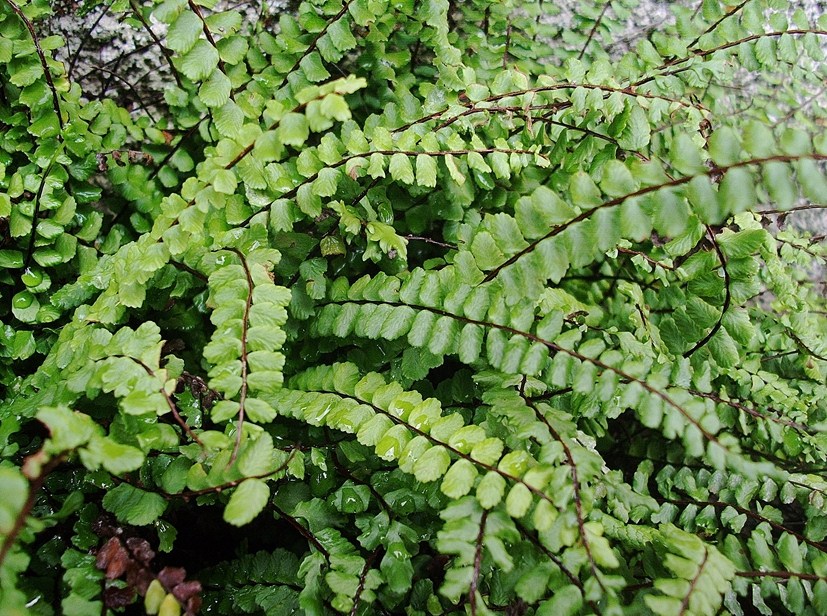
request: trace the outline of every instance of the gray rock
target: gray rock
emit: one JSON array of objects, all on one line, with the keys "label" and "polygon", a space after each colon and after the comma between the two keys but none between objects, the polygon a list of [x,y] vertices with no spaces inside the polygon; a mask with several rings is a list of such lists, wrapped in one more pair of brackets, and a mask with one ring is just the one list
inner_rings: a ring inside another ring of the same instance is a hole
[{"label": "gray rock", "polygon": [[[155,111],[172,77],[170,67],[159,44],[165,37],[165,24],[159,23],[151,18],[142,24],[134,15],[114,15],[106,9],[112,3],[107,1],[87,11],[80,10],[82,5],[72,0],[60,0],[52,3],[53,16],[38,25],[43,33],[62,35],[67,44],[56,53],[57,58],[66,64],[71,78],[79,83],[86,94],[91,98],[112,97],[129,109]],[[225,1],[218,3],[217,10],[229,8],[241,11],[247,25],[263,19],[267,23],[276,23],[280,14],[289,7],[289,0],[249,0],[245,2]]]}]

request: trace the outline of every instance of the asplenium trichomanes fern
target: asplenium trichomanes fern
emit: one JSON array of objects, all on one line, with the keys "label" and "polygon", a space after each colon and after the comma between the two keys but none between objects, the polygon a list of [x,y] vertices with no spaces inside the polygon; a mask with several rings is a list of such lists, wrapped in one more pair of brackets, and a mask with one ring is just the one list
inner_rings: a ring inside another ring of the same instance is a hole
[{"label": "asplenium trichomanes fern", "polygon": [[784,220],[827,203],[824,64],[825,19],[811,24],[802,11],[776,0],[675,5],[673,25],[623,41],[630,0],[576,4],[568,23],[546,2],[315,0],[254,25],[213,2],[180,0],[91,3],[153,33],[153,52],[171,73],[157,122],[108,100],[89,100],[53,54],[65,44],[38,29],[49,3],[0,0],[0,358],[4,400],[0,412],[0,607],[4,614],[100,614],[138,603],[150,614],[194,613],[203,600],[212,614],[604,614],[827,613],[827,483],[822,477],[827,449],[827,325],[823,285],[811,268],[824,266],[824,240],[787,230]]}]

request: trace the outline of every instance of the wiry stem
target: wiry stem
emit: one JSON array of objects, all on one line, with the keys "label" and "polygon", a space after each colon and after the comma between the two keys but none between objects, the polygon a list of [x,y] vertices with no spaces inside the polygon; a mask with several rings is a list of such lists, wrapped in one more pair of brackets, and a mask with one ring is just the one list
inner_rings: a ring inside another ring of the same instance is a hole
[{"label": "wiry stem", "polygon": [[476,539],[475,552],[473,567],[473,572],[469,592],[469,604],[471,616],[476,616],[477,612],[477,602],[476,598],[480,575],[483,551],[483,546],[486,523],[489,512],[488,510],[484,510],[481,516],[479,531]]},{"label": "wiry stem", "polygon": [[800,542],[804,543],[823,553],[827,553],[827,547],[822,543],[812,540],[780,523],[755,512],[740,506],[736,503],[720,501],[708,501],[676,499],[656,499],[661,501],[681,506],[688,506],[692,505],[700,507],[710,506],[719,509],[731,508],[740,513],[758,522],[767,524],[779,532],[784,532],[793,536]]},{"label": "wiry stem", "polygon": [[349,6],[353,0],[347,0],[343,5],[340,11],[331,19],[327,23],[321,31],[317,35],[308,47],[290,69],[287,74],[289,75],[298,69],[303,59],[311,54],[316,48],[320,39],[325,35],[332,24],[336,22],[347,13]]},{"label": "wiry stem", "polygon": [[598,28],[611,4],[611,0],[608,0],[601,11],[589,33],[585,42],[577,56],[578,60],[582,59]]},{"label": "wiry stem", "polygon": [[[535,415],[545,424],[551,435],[563,448],[570,471],[573,489],[573,495],[580,538],[589,560],[589,565],[593,575],[604,592],[606,591],[594,558],[586,530],[581,493],[581,488],[576,461],[568,444],[548,420],[545,415],[531,400],[527,399],[521,390],[521,396],[527,405],[534,411]],[[522,384],[526,382],[524,376]]]},{"label": "wiry stem", "polygon": [[249,317],[252,301],[254,286],[251,274],[245,257],[237,248],[225,248],[236,254],[239,258],[245,273],[248,290],[242,322],[241,343],[240,361],[241,363],[241,378],[242,382],[239,397],[239,407],[235,443],[229,464],[233,463],[237,457],[240,446],[242,436],[245,413],[245,405],[248,392],[248,382],[247,378],[248,370],[247,341],[247,334],[249,327]]},{"label": "wiry stem", "polygon": [[326,560],[330,561],[330,554],[327,549],[323,546],[315,535],[308,529],[298,522],[298,520],[284,511],[276,505],[272,505],[277,514],[291,525],[321,553],[322,553]]},{"label": "wiry stem", "polygon": [[683,357],[689,357],[709,342],[721,328],[723,319],[729,308],[731,301],[731,280],[727,264],[726,258],[722,251],[713,231],[709,225],[707,225],[707,232],[719,259],[724,277],[724,288],[725,294],[724,301],[719,318],[707,334],[690,349],[683,353]]},{"label": "wiry stem", "polygon": [[704,546],[704,557],[698,568],[698,570],[693,578],[690,582],[689,588],[682,600],[678,614],[678,616],[682,616],[687,613],[691,596],[694,591],[703,572],[709,557],[709,550]]},{"label": "wiry stem", "polygon": [[700,40],[703,36],[713,31],[725,20],[735,15],[747,4],[752,0],[743,0],[740,4],[726,11],[725,14],[707,28],[704,32],[699,35],[688,44],[687,47],[689,49],[693,48]]},{"label": "wiry stem", "polygon": [[[61,131],[64,129],[64,122],[62,116],[58,94],[50,71],[47,62],[45,54],[41,46],[40,41],[33,24],[26,16],[20,7],[12,0],[4,0],[19,18],[23,21],[32,38],[34,45],[44,73],[44,77],[51,92],[52,96],[53,105]],[[58,137],[62,140],[62,135]]]},{"label": "wiry stem", "polygon": [[[207,24],[199,6],[192,0],[188,0],[189,7],[202,23],[202,29],[208,42],[217,50],[218,48],[215,40]],[[223,61],[219,58],[218,63],[218,67],[221,72],[226,72]]]},{"label": "wiry stem", "polygon": [[[197,443],[203,448],[203,443],[190,427],[183,419],[180,414],[175,403],[165,389],[163,382],[159,391],[164,398],[175,420],[183,430],[193,441]],[[153,370],[141,360],[132,356],[122,355],[113,355],[113,357],[121,357],[129,359],[142,367],[150,377],[158,378]]]},{"label": "wiry stem", "polygon": [[380,549],[378,548],[373,551],[369,558],[365,560],[365,563],[360,574],[359,581],[353,602],[352,608],[350,612],[350,616],[356,616],[360,600],[365,588],[366,579],[372,565],[379,553]]},{"label": "wiry stem", "polygon": [[720,176],[733,169],[773,162],[790,162],[803,159],[822,160],[827,160],[827,155],[821,154],[809,153],[802,155],[779,155],[742,161],[725,166],[716,166],[700,174],[681,177],[659,184],[644,187],[628,194],[617,197],[586,210],[567,222],[553,228],[542,237],[533,241],[527,246],[499,265],[489,271],[483,282],[492,281],[502,270],[511,265],[528,253],[534,250],[542,241],[560,234],[568,228],[589,218],[599,210],[616,206],[632,198],[642,196],[668,188],[675,187],[687,184],[697,177]]},{"label": "wiry stem", "polygon": [[[25,526],[26,521],[31,512],[34,507],[37,496],[44,483],[46,478],[65,458],[61,455],[51,459],[39,469],[38,474],[33,477],[28,477],[29,481],[28,496],[23,506],[17,515],[11,528],[6,534],[0,547],[0,568],[2,566],[11,549]],[[42,451],[34,455],[36,456],[44,454]]]},{"label": "wiry stem", "polygon": [[[779,31],[755,34],[738,40],[726,43],[714,48],[695,52],[691,55],[683,58],[671,60],[654,70],[658,71],[685,63],[696,57],[705,57],[724,50],[739,46],[743,43],[749,42],[763,38],[772,38],[779,37],[785,34],[792,35],[800,35],[813,34],[821,36],[827,36],[827,31],[816,29],[792,29],[784,31]],[[654,75],[650,75],[632,84],[632,87],[638,87],[654,80],[659,77],[675,75],[688,70],[687,66],[670,71]]]},{"label": "wiry stem", "polygon": [[28,245],[24,262],[24,266],[28,267],[31,261],[33,255],[36,238],[36,234],[39,218],[41,199],[45,184],[54,164],[57,153],[43,172],[34,200],[34,207]]},{"label": "wiry stem", "polygon": [[170,68],[171,73],[179,88],[183,86],[180,76],[172,63],[169,51],[162,43],[144,17],[136,0],[130,0],[130,4],[136,17],[141,23],[145,30],[153,41],[158,47],[162,56]]}]

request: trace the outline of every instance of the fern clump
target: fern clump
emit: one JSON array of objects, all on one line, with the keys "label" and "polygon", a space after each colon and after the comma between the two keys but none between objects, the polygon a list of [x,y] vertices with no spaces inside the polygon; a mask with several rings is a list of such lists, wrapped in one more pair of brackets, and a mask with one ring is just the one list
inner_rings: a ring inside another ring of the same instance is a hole
[{"label": "fern clump", "polygon": [[549,3],[524,1],[308,0],[278,19],[247,23],[238,11],[207,0],[134,0],[82,6],[112,13],[134,28],[150,28],[170,81],[152,115],[88,96],[53,56],[65,43],[38,30],[50,3],[1,0],[0,5],[0,487],[0,610],[3,614],[204,613],[221,614],[615,614],[827,614],[827,438],[827,304],[817,272],[825,263],[824,239],[795,232],[786,219],[827,203],[824,79],[827,18],[812,24],[803,11],[781,0],[705,0],[698,8],[675,4],[673,24],[643,35],[620,55],[631,0],[580,4],[564,29]]}]

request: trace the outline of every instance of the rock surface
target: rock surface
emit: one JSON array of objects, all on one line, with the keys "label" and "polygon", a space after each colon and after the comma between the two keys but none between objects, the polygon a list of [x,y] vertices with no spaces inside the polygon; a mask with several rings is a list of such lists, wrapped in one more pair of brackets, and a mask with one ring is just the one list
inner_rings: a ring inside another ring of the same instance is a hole
[{"label": "rock surface", "polygon": [[[114,15],[106,8],[112,3],[107,1],[87,11],[83,11],[83,2],[78,3],[73,0],[57,0],[53,5],[53,16],[40,27],[45,33],[62,35],[67,45],[58,52],[58,58],[68,66],[70,77],[81,84],[83,91],[93,98],[110,96],[131,109],[143,108],[152,111],[162,98],[164,89],[170,82],[170,68],[159,45],[165,34],[165,26],[151,19],[143,23],[133,15]],[[241,2],[222,2],[225,7],[240,11],[248,25],[264,19],[266,23],[276,23],[281,12],[288,10],[289,0],[248,0]]]}]

